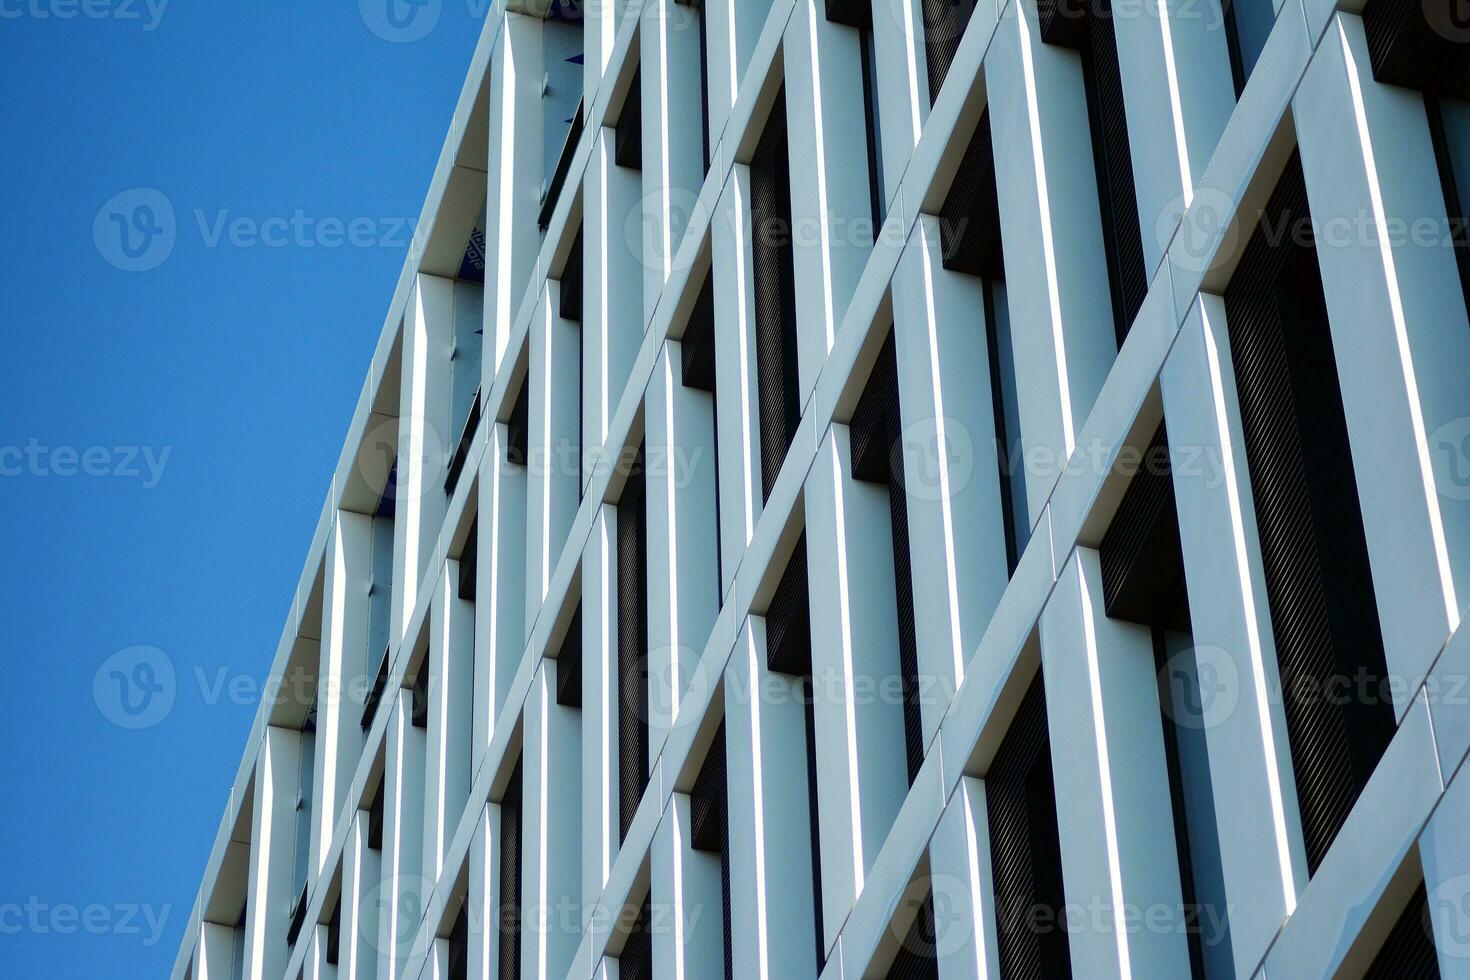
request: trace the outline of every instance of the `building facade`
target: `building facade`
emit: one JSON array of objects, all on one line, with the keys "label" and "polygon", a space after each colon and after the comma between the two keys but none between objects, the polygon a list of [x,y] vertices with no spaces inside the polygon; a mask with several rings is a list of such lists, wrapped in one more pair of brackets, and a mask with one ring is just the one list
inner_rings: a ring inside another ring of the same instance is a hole
[{"label": "building facade", "polygon": [[1470,273],[1462,194],[1470,194],[1470,30],[1435,5],[1385,0],[627,0],[509,0],[490,9],[328,496],[173,974],[193,980],[892,978],[1470,976],[1470,633]]}]

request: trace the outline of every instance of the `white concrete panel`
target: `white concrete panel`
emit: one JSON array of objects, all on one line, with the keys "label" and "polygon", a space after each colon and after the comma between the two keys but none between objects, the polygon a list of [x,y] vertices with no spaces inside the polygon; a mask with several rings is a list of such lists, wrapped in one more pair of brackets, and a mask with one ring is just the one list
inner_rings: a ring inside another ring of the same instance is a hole
[{"label": "white concrete panel", "polygon": [[[797,678],[767,671],[764,618],[751,616],[739,634],[725,677],[724,702],[729,801],[732,926],[734,976],[807,980],[816,976],[816,946],[805,719],[802,685]],[[837,922],[829,934],[835,937]]]},{"label": "white concrete panel", "polygon": [[536,17],[507,12],[489,72],[490,95],[489,106],[489,169],[487,175],[486,257],[484,391],[489,392],[507,350],[518,303],[535,266],[540,244],[537,221],[544,173],[541,87],[545,74],[542,21]]},{"label": "white concrete panel", "polygon": [[773,4],[771,0],[706,0],[705,9],[708,66],[711,142],[725,129],[755,48]]},{"label": "white concrete panel", "polygon": [[429,649],[428,705],[423,868],[426,879],[437,880],[443,871],[446,853],[468,799],[472,776],[474,668],[474,604],[458,596],[459,562],[448,560],[439,582],[431,614]]},{"label": "white concrete panel", "polygon": [[930,844],[931,884],[935,906],[935,950],[941,980],[1000,980],[1000,968],[992,865],[984,782],[965,776],[949,800]]},{"label": "white concrete panel", "polygon": [[643,130],[642,161],[642,263],[644,267],[644,319],[651,318],[659,297],[673,270],[686,227],[692,222],[704,176],[704,91],[701,82],[700,8],[670,0],[646,0],[641,13],[640,36],[641,106]]},{"label": "white concrete panel", "polygon": [[[1173,477],[1196,655],[1201,676],[1214,675],[1202,715],[1210,761],[1227,898],[1234,909],[1230,933],[1237,972],[1256,964],[1306,886],[1307,868],[1271,624],[1222,299],[1204,294],[1192,310],[1160,376],[1166,418],[1175,459]],[[1194,462],[1186,468],[1181,451],[1193,452]]]},{"label": "white concrete panel", "polygon": [[498,837],[499,825],[497,807],[486,805],[481,811],[476,832],[469,851],[468,870],[467,916],[469,937],[467,963],[467,971],[470,977],[482,978],[499,976],[498,889],[499,876]]},{"label": "white concrete panel", "polygon": [[506,704],[506,699],[521,662],[527,636],[525,578],[527,468],[507,462],[507,431],[502,424],[494,426],[479,478],[479,544],[478,549],[475,675],[475,754],[471,767],[477,771]]},{"label": "white concrete panel", "polygon": [[925,745],[932,739],[1009,579],[987,341],[982,281],[943,269],[938,219],[922,215],[893,280],[894,332],[903,433],[903,458],[919,677],[930,689],[922,703]]},{"label": "white concrete panel", "polygon": [[340,510],[328,544],[324,576],[323,631],[318,697],[317,737],[318,755],[312,798],[316,806],[312,844],[312,867],[319,877],[324,870],[333,833],[345,806],[352,772],[362,751],[364,737],[359,720],[376,666],[368,640],[372,518]]},{"label": "white concrete panel", "polygon": [[231,927],[203,921],[199,927],[199,938],[193,961],[194,980],[234,980],[235,930]]},{"label": "white concrete panel", "polygon": [[582,930],[583,914],[580,873],[582,854],[581,817],[581,720],[578,710],[557,704],[555,662],[544,660],[537,672],[525,710],[523,737],[523,802],[525,821],[522,848],[524,909],[522,947],[523,977],[564,977],[571,965]]},{"label": "white concrete panel", "polygon": [[691,842],[693,829],[689,796],[675,792],[656,832],[650,854],[653,963],[655,976],[684,977],[719,977],[724,975],[720,855],[693,849]]},{"label": "white concrete panel", "polygon": [[756,333],[750,205],[750,175],[747,167],[736,165],[722,195],[711,227],[715,307],[717,438],[721,459],[719,475],[723,594],[729,590],[763,507],[760,479],[760,435],[755,337]]},{"label": "white concrete panel", "polygon": [[1113,18],[1146,273],[1150,279],[1162,260],[1168,237],[1183,211],[1193,202],[1195,191],[1235,106],[1228,37],[1219,0],[1157,0],[1121,7]]},{"label": "white concrete panel", "polygon": [[[584,241],[585,249],[583,309],[584,353],[583,390],[583,440],[589,449],[604,445],[644,334],[640,240],[636,235],[630,243],[625,233],[631,216],[633,229],[641,228],[641,181],[639,173],[615,164],[615,132],[605,128],[598,133],[584,184]],[[590,466],[583,479],[591,477]]]},{"label": "white concrete panel", "polygon": [[847,428],[833,425],[820,446],[804,495],[807,534],[808,576],[812,629],[812,662],[822,848],[823,922],[841,922],[864,888],[864,882],[897,815],[908,787],[891,539],[886,488],[852,479]]},{"label": "white concrete panel", "polygon": [[409,312],[405,319],[403,369],[400,392],[395,541],[393,642],[401,640],[417,605],[419,592],[446,512],[446,498],[442,488],[450,453],[450,358],[453,350],[454,296],[453,281],[421,274],[417,280]]},{"label": "white concrete panel", "polygon": [[578,373],[582,332],[580,324],[559,317],[560,283],[548,281],[529,336],[528,399],[529,447],[526,527],[527,545],[525,624],[532,624],[550,588],[554,567],[567,541],[580,502],[578,476],[580,466]]},{"label": "white concrete panel", "polygon": [[582,905],[591,910],[608,882],[618,843],[617,815],[619,811],[616,744],[617,721],[616,650],[616,507],[605,504],[599,511],[582,558],[582,840]]},{"label": "white concrete panel", "polygon": [[703,391],[683,387],[680,378],[682,359],[680,344],[670,340],[661,352],[645,400],[645,479],[648,529],[647,550],[648,653],[650,746],[656,750],[666,732],[671,728],[719,610],[716,524],[713,399]]},{"label": "white concrete panel", "polygon": [[931,105],[924,35],[923,0],[879,0],[873,4],[874,70],[878,79],[878,115],[880,120],[883,182],[890,208],[895,202],[901,179],[916,147]]},{"label": "white concrete panel", "polygon": [[[850,102],[852,95],[863,91],[859,32],[825,19],[825,0],[799,0],[783,41],[784,70],[791,81],[786,90],[792,227],[788,231],[792,244],[797,322],[799,401],[806,404],[869,255],[874,235],[867,167],[857,165],[867,158],[864,113]],[[779,234],[781,229],[756,229],[757,234]]]},{"label": "white concrete panel", "polygon": [[[1459,623],[1470,594],[1470,495],[1459,476],[1460,440],[1470,429],[1470,387],[1463,382],[1470,363],[1470,332],[1427,123],[1421,94],[1374,81],[1361,19],[1343,14],[1332,21],[1293,103],[1335,353],[1389,671],[1411,691]],[[1409,704],[1396,704],[1401,719]]]},{"label": "white concrete panel", "polygon": [[1439,951],[1440,975],[1447,980],[1462,980],[1470,975],[1470,836],[1466,835],[1465,828],[1470,820],[1470,776],[1463,767],[1449,783],[1420,839],[1419,850],[1433,936]]},{"label": "white concrete panel", "polygon": [[1028,392],[1019,408],[1030,521],[1034,526],[1064,460],[1068,458],[1116,354],[1116,337],[1111,310],[1081,64],[1077,52],[1041,42],[1034,7],[1013,3],[1010,17],[999,26],[985,63],[1006,271],[1007,295],[1018,387]]},{"label": "white concrete panel", "polygon": [[287,952],[284,942],[294,896],[292,880],[296,798],[301,740],[300,732],[267,726],[257,768],[254,783],[250,860],[246,910],[243,976],[249,980],[264,980],[284,972]]},{"label": "white concrete panel", "polygon": [[1175,836],[1152,643],[1148,629],[1106,616],[1099,553],[1080,547],[1069,558],[1041,620],[1042,660],[1066,904],[1069,948],[1075,973],[1101,977],[1186,976],[1190,969],[1178,864],[1174,848],[1159,845]]}]

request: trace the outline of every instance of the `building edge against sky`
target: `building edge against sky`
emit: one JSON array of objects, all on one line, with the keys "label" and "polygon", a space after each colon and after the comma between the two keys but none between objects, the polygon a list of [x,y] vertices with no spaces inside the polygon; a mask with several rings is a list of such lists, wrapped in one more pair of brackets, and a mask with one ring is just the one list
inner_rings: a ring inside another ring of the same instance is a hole
[{"label": "building edge against sky", "polygon": [[[1470,264],[1463,194],[1470,193],[1470,32],[1406,0],[1060,3],[1049,0],[511,0],[488,15],[363,389],[174,969],[175,978],[814,978],[1470,976],[1470,634]],[[387,41],[412,42],[418,10],[399,16],[364,20]]]}]

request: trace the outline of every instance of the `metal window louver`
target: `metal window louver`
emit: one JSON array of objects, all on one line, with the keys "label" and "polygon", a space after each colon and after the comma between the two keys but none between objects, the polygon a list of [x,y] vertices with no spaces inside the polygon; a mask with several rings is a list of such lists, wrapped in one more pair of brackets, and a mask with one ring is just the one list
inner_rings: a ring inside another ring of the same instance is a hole
[{"label": "metal window louver", "polygon": [[723,951],[723,974],[726,980],[731,980],[733,967],[730,895],[730,865],[727,767],[725,729],[722,721],[707,753],[690,795],[691,823],[691,844],[692,848],[719,855],[721,870],[721,908]]},{"label": "metal window louver", "polygon": [[1387,671],[1324,297],[1310,227],[1305,186],[1299,159],[1293,154],[1225,294],[1227,322],[1249,470],[1309,871],[1316,872],[1393,733],[1393,709],[1382,699],[1336,699],[1313,696],[1336,678],[1366,677],[1371,684],[1382,681]]},{"label": "metal window louver", "polygon": [[[1425,885],[1421,882],[1395,923],[1369,968],[1363,975],[1363,980],[1437,980],[1441,976],[1429,913],[1428,897]],[[1445,918],[1454,922],[1454,915]]]},{"label": "metal window louver", "polygon": [[562,642],[556,661],[557,703],[562,706],[582,708],[582,610],[579,602]]},{"label": "metal window louver", "polygon": [[974,0],[923,0],[922,9],[927,72],[931,106],[936,102],[944,81],[947,76],[976,4]]},{"label": "metal window louver", "polygon": [[518,758],[500,804],[498,915],[495,920],[498,927],[500,980],[519,980],[521,973],[520,966],[522,911],[522,888],[521,857],[523,820],[522,805],[522,765]]},{"label": "metal window louver", "polygon": [[[1067,934],[1061,927],[1064,904],[1060,850],[1043,684],[1039,672],[1023,699],[985,777],[999,956],[1002,976],[1010,980],[1057,980],[1072,976]],[[1049,929],[1032,928],[1033,916],[1041,915],[1054,926]]]},{"label": "metal window louver", "polygon": [[886,980],[939,980],[938,942],[933,894],[931,889],[925,895],[893,961],[886,972]]},{"label": "metal window louver", "polygon": [[643,464],[644,452],[641,444],[631,466],[616,512],[617,533],[618,683],[619,839],[625,838],[636,812],[648,779],[648,714],[646,552],[647,522]]},{"label": "metal window louver", "polygon": [[762,499],[768,498],[800,421],[799,391],[789,160],[784,90],[778,95],[750,164],[752,259],[753,268]]}]

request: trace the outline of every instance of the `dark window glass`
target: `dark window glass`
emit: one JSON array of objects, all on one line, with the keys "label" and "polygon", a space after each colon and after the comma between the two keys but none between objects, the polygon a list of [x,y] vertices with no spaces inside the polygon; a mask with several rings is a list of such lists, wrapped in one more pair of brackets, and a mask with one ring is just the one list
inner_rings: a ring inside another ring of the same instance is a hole
[{"label": "dark window glass", "polygon": [[800,407],[793,255],[792,251],[790,178],[784,89],[776,100],[750,165],[754,296],[762,487],[763,500],[768,498],[800,421]]}]

